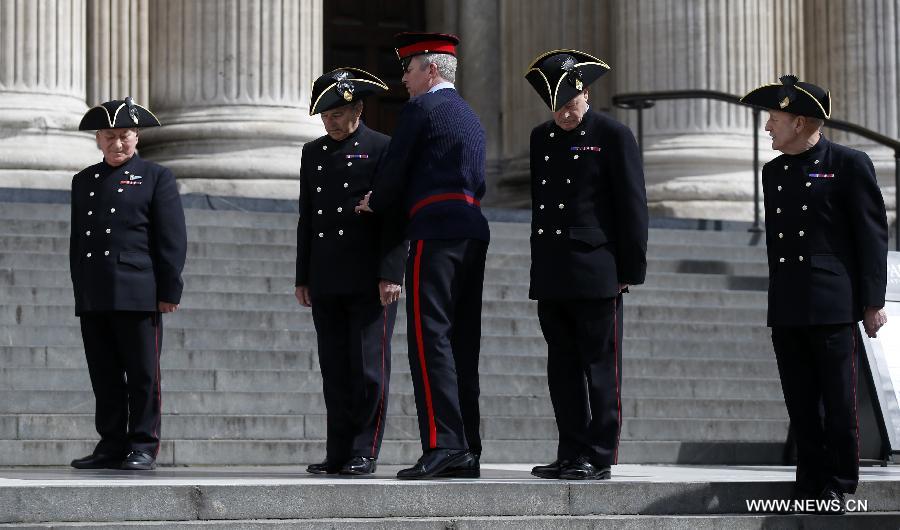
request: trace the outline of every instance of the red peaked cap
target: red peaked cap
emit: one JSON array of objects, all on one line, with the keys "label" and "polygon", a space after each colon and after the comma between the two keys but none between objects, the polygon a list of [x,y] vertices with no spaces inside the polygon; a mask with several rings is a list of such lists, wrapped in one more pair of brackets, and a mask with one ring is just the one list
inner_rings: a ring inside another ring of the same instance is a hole
[{"label": "red peaked cap", "polygon": [[456,35],[439,33],[417,32],[403,32],[395,35],[396,47],[396,51],[398,58],[402,60],[412,56],[429,53],[444,53],[456,56],[456,47],[459,43],[459,39]]}]

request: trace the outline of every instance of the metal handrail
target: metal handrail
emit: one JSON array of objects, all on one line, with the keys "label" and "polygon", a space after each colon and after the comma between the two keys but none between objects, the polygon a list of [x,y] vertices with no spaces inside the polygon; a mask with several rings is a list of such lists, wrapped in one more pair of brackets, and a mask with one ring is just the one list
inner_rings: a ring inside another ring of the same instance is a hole
[{"label": "metal handrail", "polygon": [[[643,158],[643,110],[654,106],[656,101],[687,99],[701,99],[716,100],[751,108],[753,115],[753,164],[754,186],[754,220],[750,230],[754,232],[762,232],[760,220],[759,159],[759,142],[760,112],[768,109],[743,103],[739,96],[712,90],[675,90],[671,91],[661,91],[619,94],[612,97],[612,104],[620,108],[638,111],[637,140]],[[894,153],[895,169],[895,211],[899,213],[895,221],[895,249],[900,251],[900,141],[850,122],[828,118],[825,122],[826,127],[856,134],[874,142],[892,149]]]}]

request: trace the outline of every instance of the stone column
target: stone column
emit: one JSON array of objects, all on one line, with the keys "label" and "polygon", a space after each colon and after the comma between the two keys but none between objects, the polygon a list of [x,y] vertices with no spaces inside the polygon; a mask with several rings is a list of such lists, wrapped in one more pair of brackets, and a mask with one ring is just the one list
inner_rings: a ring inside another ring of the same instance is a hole
[{"label": "stone column", "polygon": [[[773,79],[776,65],[774,21],[798,15],[790,11],[791,2],[722,0],[711,2],[661,2],[653,0],[615,0],[612,4],[612,27],[616,28],[613,73],[616,93],[685,89],[707,89],[738,95]],[[739,219],[752,219],[752,116],[750,111],[738,106],[706,100],[658,101],[655,107],[644,112],[644,157],[649,201],[652,213],[669,216]],[[635,130],[636,112],[620,110],[619,115]],[[762,161],[768,160],[774,154],[769,151]]]},{"label": "stone column", "polygon": [[[900,69],[900,0],[837,0],[826,2],[806,1],[804,13],[807,57],[805,78],[830,90],[832,97],[832,118],[852,122],[893,138],[900,137],[900,81],[897,74]],[[825,133],[833,140],[867,152],[874,161],[884,196],[890,210],[894,208],[894,161],[892,151],[852,134],[826,129]]]},{"label": "stone column", "polygon": [[[500,0],[500,34],[497,64],[484,76],[489,82],[494,75],[490,72],[498,71],[502,84],[493,83],[493,90],[499,91],[501,108],[499,157],[500,167],[494,192],[496,205],[521,207],[530,205],[528,155],[530,132],[537,125],[552,118],[552,114],[524,78],[524,74],[531,61],[541,53],[555,49],[579,49],[611,63],[609,3],[590,0],[560,0],[554,3],[538,0]],[[610,78],[608,74],[590,86],[590,101],[594,109],[601,110],[609,106]]]},{"label": "stone column", "polygon": [[485,205],[496,205],[496,187],[498,180],[500,164],[499,156],[502,137],[500,127],[501,108],[500,103],[501,95],[500,64],[501,60],[499,30],[499,0],[460,0],[458,17],[461,41],[459,52],[459,62],[457,74],[460,93],[468,102],[479,117],[486,134],[487,182],[488,188],[485,198]]},{"label": "stone column", "polygon": [[87,0],[87,78],[87,104],[91,106],[114,99],[121,99],[129,95],[140,104],[149,106],[149,58],[150,54],[149,31],[149,0]]},{"label": "stone column", "polygon": [[72,174],[101,159],[91,135],[76,130],[85,111],[84,58],[85,43],[84,24],[84,0],[0,0],[0,132],[0,187],[70,188]]},{"label": "stone column", "polygon": [[[806,63],[805,48],[806,36],[804,30],[804,14],[805,0],[778,0],[774,12],[775,70],[769,82],[775,83],[782,74],[794,74],[802,80],[806,79],[805,61]],[[761,80],[759,84],[764,84],[767,80]]]},{"label": "stone column", "polygon": [[266,0],[158,0],[150,3],[151,47],[150,106],[165,126],[142,133],[142,155],[171,168],[179,179],[184,192],[283,198],[296,197],[301,144],[325,133],[318,116],[308,116],[311,81],[321,73],[322,41],[322,0],[300,0],[285,2]]}]

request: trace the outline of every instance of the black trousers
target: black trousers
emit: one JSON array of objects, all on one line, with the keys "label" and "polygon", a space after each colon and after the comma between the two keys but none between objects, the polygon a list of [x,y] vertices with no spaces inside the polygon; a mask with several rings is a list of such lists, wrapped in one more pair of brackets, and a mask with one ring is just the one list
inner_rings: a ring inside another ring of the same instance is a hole
[{"label": "black trousers", "polygon": [[480,353],[482,293],[487,242],[471,239],[425,240],[411,241],[406,273],[409,357],[423,452],[433,449],[467,449],[477,454],[481,453],[478,362]]},{"label": "black trousers", "polygon": [[129,451],[142,451],[157,457],[160,443],[161,406],[159,361],[163,334],[161,315],[155,312],[110,311],[85,313],[80,318],[82,335],[90,377],[96,401],[95,423],[100,439],[94,453],[125,456]]},{"label": "black trousers", "polygon": [[397,309],[396,302],[384,308],[376,295],[327,296],[315,295],[312,299],[312,314],[317,334],[318,356],[322,374],[324,395],[327,413],[326,426],[326,461],[340,465],[355,456],[378,458],[384,432],[391,365],[391,352],[390,345]]},{"label": "black trousers", "polygon": [[548,385],[559,432],[558,459],[563,460],[585,457],[597,465],[606,466],[616,464],[621,422],[620,392],[621,388],[622,295],[613,298],[585,300],[538,301],[538,315],[542,331],[548,346]]},{"label": "black trousers", "polygon": [[798,463],[796,473],[797,488],[803,494],[816,495],[827,485],[837,486],[847,493],[854,493],[858,484],[859,468],[859,451],[857,405],[857,376],[858,364],[857,331],[855,324],[839,324],[795,327],[772,327],[772,340],[777,361],[786,405],[797,443]]}]

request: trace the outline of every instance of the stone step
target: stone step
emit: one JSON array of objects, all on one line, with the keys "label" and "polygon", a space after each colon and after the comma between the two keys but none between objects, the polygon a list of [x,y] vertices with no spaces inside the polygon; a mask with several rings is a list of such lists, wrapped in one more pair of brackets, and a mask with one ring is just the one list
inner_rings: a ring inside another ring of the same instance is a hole
[{"label": "stone step", "polygon": [[[198,369],[205,370],[214,367],[218,370],[319,370],[318,356],[314,351],[294,352],[281,352],[238,350],[179,350],[167,351],[160,361],[164,372],[171,369]],[[709,377],[777,377],[777,368],[773,357],[768,359],[721,359],[678,357],[645,357],[634,355],[630,351],[623,359],[623,373],[638,376],[666,374],[677,376],[691,375]],[[82,347],[52,348],[4,346],[0,348],[0,365],[9,370],[20,368],[38,369],[47,367],[83,369],[85,365]],[[479,374],[517,374],[542,375],[546,373],[547,358],[544,352],[527,354],[507,354],[493,353],[482,355],[479,361]],[[391,361],[396,370],[407,370],[408,358],[405,348],[392,351]]]},{"label": "stone step", "polygon": [[[163,400],[163,411],[168,414],[271,415],[321,414],[326,410],[321,392],[238,392],[166,391]],[[639,396],[625,386],[622,399],[623,418],[643,418],[750,419],[757,416],[761,419],[783,419],[785,415],[780,393],[748,401],[745,397],[701,396]],[[0,396],[4,397],[3,414],[39,414],[72,413],[94,414],[94,401],[92,392],[86,388],[82,390],[0,390]],[[523,418],[530,417],[552,417],[553,412],[548,395],[490,396],[484,393],[480,406],[482,417],[509,416]],[[394,415],[416,415],[416,410],[412,394],[391,390],[388,399],[388,413]]]},{"label": "stone step", "polygon": [[[663,289],[641,286],[632,289],[625,299],[626,310],[641,306],[666,306],[676,311],[693,308],[714,308],[726,314],[732,314],[732,309],[765,309],[767,305],[767,293],[742,291],[706,291]],[[182,309],[207,308],[257,310],[276,310],[297,309],[298,305],[293,293],[200,291],[187,288],[183,295]],[[71,286],[20,286],[0,285],[0,299],[8,300],[12,303],[30,305],[70,305],[73,295]],[[496,298],[484,297],[482,305],[483,314],[526,315],[535,315],[537,308],[536,301],[524,299]],[[405,304],[400,304],[399,310],[404,312]],[[405,300],[405,289],[401,296]]]},{"label": "stone step", "polygon": [[84,524],[125,521],[224,524],[246,521],[255,526],[265,521],[306,524],[333,521],[318,527],[383,528],[575,528],[728,529],[791,528],[895,528],[900,504],[900,484],[895,478],[862,480],[854,499],[866,500],[869,512],[838,517],[808,515],[748,514],[747,501],[755,499],[789,499],[791,494],[790,468],[737,469],[693,469],[685,465],[657,470],[648,466],[616,466],[612,481],[555,481],[530,478],[526,466],[502,466],[484,470],[481,480],[400,481],[390,478],[400,467],[382,466],[375,477],[362,480],[307,476],[300,465],[286,468],[176,469],[147,474],[120,471],[74,472],[67,470],[8,470],[0,495],[4,523],[30,524],[76,520]]},{"label": "stone step", "polygon": [[[321,414],[301,415],[165,415],[162,425],[167,440],[323,440],[327,437],[325,415]],[[623,440],[735,441],[759,442],[784,440],[787,434],[788,419],[749,420],[673,418],[623,418],[621,436]],[[8,415],[0,415],[0,440],[90,440],[96,438],[93,415],[87,414]],[[482,420],[480,431],[483,438],[493,440],[515,440],[522,439],[556,441],[558,436],[554,417],[490,417]],[[388,415],[384,425],[385,438],[391,440],[418,440],[419,432],[416,416]]]},{"label": "stone step", "polygon": [[[166,316],[166,325],[169,329],[178,328],[208,328],[305,330],[314,329],[311,311],[298,305],[294,299],[294,306],[281,309],[261,309],[250,306],[236,309],[219,308],[192,308],[186,306],[176,313]],[[681,323],[688,322],[707,324],[715,323],[730,324],[754,324],[764,327],[766,320],[766,308],[728,308],[691,306],[637,305],[628,304],[624,310],[626,327],[644,321]],[[541,334],[535,303],[498,302],[485,304],[482,311],[482,331],[488,334]],[[0,306],[0,326],[39,322],[57,323],[72,318],[75,306],[69,305],[28,304],[21,302]],[[405,330],[407,323],[405,304],[400,304],[394,329]]]},{"label": "stone step", "polygon": [[[162,390],[167,391],[219,392],[224,394],[254,392],[314,393],[322,390],[321,374],[312,371],[260,370],[183,370],[174,369],[166,371],[161,378]],[[637,397],[664,397],[749,398],[760,395],[772,395],[781,389],[777,375],[766,377],[711,377],[701,374],[676,377],[670,374],[656,374],[652,376],[631,375],[623,369],[622,394]],[[42,368],[0,368],[0,390],[90,390],[90,383],[87,369]],[[483,396],[492,398],[521,395],[530,396],[548,396],[546,375],[500,374],[481,374],[480,381]],[[395,366],[390,381],[392,394],[412,392],[412,382],[408,369]]]},{"label": "stone step", "polygon": [[[266,243],[255,240],[248,241],[230,240],[223,242],[212,242],[188,239],[187,251],[188,261],[203,257],[210,258],[229,258],[286,261],[293,261],[296,256],[296,242],[289,244]],[[689,261],[716,261],[724,264],[731,261],[765,261],[765,250],[761,248],[737,246],[729,247],[674,244],[659,241],[650,246],[648,243],[648,259],[676,258]],[[23,252],[67,255],[69,251],[69,237],[56,234],[48,235],[0,235],[0,252]],[[519,266],[525,266],[530,258],[530,248],[519,239],[507,238],[494,238],[489,246],[489,253],[494,255],[520,256]],[[102,234],[95,234],[97,249],[101,251],[104,239]]]},{"label": "stone step", "polygon": [[[157,461],[162,465],[287,465],[321,461],[325,453],[325,441],[295,440],[164,440]],[[762,464],[779,461],[783,452],[783,441],[754,442],[740,441],[638,441],[622,440],[619,447],[619,463],[644,463],[691,464],[696,463],[741,465]],[[72,459],[91,453],[96,443],[95,438],[90,440],[0,440],[0,466],[66,466]],[[555,440],[487,440],[483,441],[482,461],[486,463],[549,462],[555,459],[557,444]],[[379,460],[383,464],[411,464],[421,455],[421,443],[417,440],[384,440]]]},{"label": "stone step", "polygon": [[[253,349],[265,344],[275,350],[310,349],[317,343],[314,330],[268,330],[197,328],[180,328],[165,326],[164,347],[168,349],[213,349],[217,348],[240,349]],[[644,321],[625,325],[624,343],[628,345],[636,338],[652,338],[667,344],[657,346],[666,348],[674,341],[698,341],[706,336],[715,339],[754,342],[753,347],[761,351],[769,351],[770,333],[767,327],[735,324],[659,322]],[[60,346],[76,346],[81,344],[80,329],[73,314],[70,320],[60,321],[55,327],[22,325],[0,325],[0,345],[33,346],[51,345]],[[515,335],[490,335],[485,332],[481,338],[482,352],[545,352],[546,344],[539,331],[528,332],[511,330]],[[393,344],[403,344],[406,340],[405,330],[402,326],[395,330]],[[528,325],[527,320],[519,327]]]},{"label": "stone step", "polygon": [[[255,220],[258,214],[245,215],[252,226],[239,225],[229,226],[221,223],[221,217],[215,217],[205,220],[196,215],[197,211],[188,209],[186,213],[189,240],[213,242],[251,242],[285,244],[296,244],[296,217],[287,215],[288,219],[278,218],[277,222],[261,223]],[[764,237],[740,231],[726,231],[671,229],[650,228],[649,233],[649,244],[678,244],[691,245],[701,242],[706,246],[747,247],[764,248]],[[69,236],[69,220],[62,221],[21,219],[23,218],[5,219],[0,217],[3,221],[0,231],[0,235],[44,235]],[[490,225],[493,239],[502,238],[527,239],[530,235],[530,226],[526,223],[508,223],[491,221]]]},{"label": "stone step", "polygon": [[[229,392],[169,391],[164,394],[163,413],[175,415],[294,415],[321,414],[326,410],[321,392]],[[779,393],[776,398],[741,399],[682,397],[668,397],[662,398],[633,396],[626,388],[622,400],[622,418],[661,418],[730,419],[737,420],[754,418],[776,420],[783,420],[787,416]],[[89,389],[79,390],[58,390],[51,392],[36,390],[0,390],[0,397],[4,398],[3,413],[12,415],[33,414],[94,414],[94,397]],[[553,411],[548,396],[523,395],[495,397],[481,400],[481,415],[486,418],[500,416],[519,417],[552,417]],[[414,416],[416,412],[412,394],[396,392],[392,389],[388,397],[388,414]]]},{"label": "stone step", "polygon": [[[255,249],[252,244],[237,244],[230,248],[216,248],[212,250],[196,250],[196,246],[206,243],[190,243],[188,250],[185,272],[195,274],[211,273],[224,274],[243,274],[289,276],[294,273],[296,251],[293,247],[276,250]],[[664,247],[648,254],[648,272],[656,273],[708,274],[738,276],[768,276],[768,267],[764,254],[751,258],[744,258],[727,249],[722,250],[723,256],[713,257],[704,257],[702,248],[685,247],[676,254],[666,254]],[[61,240],[60,249],[56,251],[37,248],[32,244],[0,249],[0,267],[13,268],[23,265],[24,261],[48,270],[68,270],[68,240]],[[513,271],[525,279],[531,264],[530,254],[508,254],[489,252],[486,262],[486,273],[489,278],[493,271]],[[99,259],[111,259],[102,257],[98,249],[95,257]]]},{"label": "stone step", "polygon": [[[227,229],[222,233],[227,239],[228,229],[247,228],[261,230],[281,231],[295,235],[297,220],[297,213],[283,213],[224,211],[205,210],[188,208],[185,212],[187,224],[192,228],[216,229],[221,228]],[[669,241],[676,241],[688,244],[699,240],[710,244],[756,246],[765,245],[761,234],[753,234],[743,230],[719,230],[713,227],[703,230],[660,228],[651,228],[649,232],[651,243],[661,234]],[[31,222],[41,222],[54,221],[60,224],[46,227],[64,230],[67,235],[70,216],[68,205],[29,203],[4,203],[4,207],[0,215],[0,220],[18,222],[23,229]],[[504,222],[490,221],[492,237],[516,237],[526,240],[530,235],[530,224],[520,222]],[[27,230],[33,234],[36,230]]]},{"label": "stone step", "polygon": [[[622,355],[673,358],[692,357],[772,359],[773,355],[770,337],[749,340],[737,338],[730,338],[726,335],[697,336],[661,341],[646,337],[632,337],[626,329]],[[283,352],[314,351],[316,344],[314,332],[241,332],[227,333],[219,331],[223,340],[216,340],[217,331],[166,329],[163,346],[164,352],[191,350],[237,350],[242,351],[255,350],[265,345],[271,351]],[[45,326],[12,326],[0,327],[0,347],[9,346],[32,348],[48,347],[51,355],[59,348],[81,348],[81,336],[73,316],[72,326],[52,328]],[[494,353],[507,354],[546,354],[546,343],[542,337],[513,337],[481,336],[481,356]],[[395,329],[391,350],[398,352],[407,352],[407,339],[404,329]]]},{"label": "stone step", "polygon": [[[272,262],[284,271],[267,272],[255,266],[245,266],[241,260],[217,260],[191,263],[186,269],[184,276],[187,291],[250,292],[257,293],[266,292],[292,294],[294,290],[294,264]],[[765,275],[688,274],[671,272],[651,272],[647,273],[646,283],[633,289],[638,290],[646,288],[711,291],[716,292],[739,291],[767,291],[768,281]],[[0,285],[71,287],[67,261],[60,259],[56,266],[40,261],[35,261],[24,254],[0,255]],[[491,299],[528,299],[528,271],[524,269],[498,269],[486,270],[484,297]]]},{"label": "stone step", "polygon": [[[617,530],[623,528],[636,528],[660,530],[717,530],[723,528],[734,530],[755,530],[771,528],[786,530],[801,530],[811,528],[822,530],[870,530],[874,528],[893,528],[900,516],[894,513],[865,513],[845,515],[837,519],[828,515],[747,515],[743,514],[705,515],[574,515],[520,516],[426,517],[332,518],[253,520],[244,519],[229,521],[164,521],[153,523],[154,528],[164,530],[177,530],[282,528],[305,530],[328,528],[339,528],[347,530],[368,530],[389,528],[399,530],[431,529],[490,530],[564,528],[581,528],[597,530]],[[117,522],[113,523],[91,523],[92,528],[122,528],[143,527],[149,523]],[[45,523],[53,528],[83,527],[82,523],[51,522]]]}]

